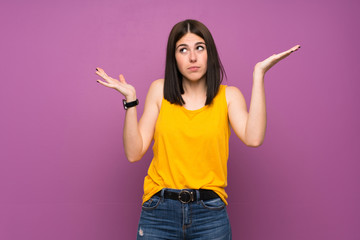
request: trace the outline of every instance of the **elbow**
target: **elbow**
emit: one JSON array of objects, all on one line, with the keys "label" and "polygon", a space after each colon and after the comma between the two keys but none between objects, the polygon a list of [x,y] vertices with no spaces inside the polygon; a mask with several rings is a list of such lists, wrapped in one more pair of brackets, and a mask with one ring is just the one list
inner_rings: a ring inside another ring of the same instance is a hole
[{"label": "elbow", "polygon": [[265,136],[265,134],[253,134],[251,135],[246,135],[244,140],[245,140],[244,142],[246,146],[254,148],[259,147],[263,144]]},{"label": "elbow", "polygon": [[255,140],[254,140],[246,142],[246,145],[249,147],[255,148],[261,146],[263,143],[263,139],[257,139]]},{"label": "elbow", "polygon": [[128,161],[131,163],[133,163],[138,161],[142,158],[137,158],[127,157]]},{"label": "elbow", "polygon": [[134,155],[126,154],[126,157],[129,162],[132,163],[139,161],[142,157],[143,156],[138,155]]},{"label": "elbow", "polygon": [[128,147],[124,144],[124,149],[125,155],[127,159],[130,163],[133,163],[139,161],[143,157],[144,153],[141,149],[138,148]]}]

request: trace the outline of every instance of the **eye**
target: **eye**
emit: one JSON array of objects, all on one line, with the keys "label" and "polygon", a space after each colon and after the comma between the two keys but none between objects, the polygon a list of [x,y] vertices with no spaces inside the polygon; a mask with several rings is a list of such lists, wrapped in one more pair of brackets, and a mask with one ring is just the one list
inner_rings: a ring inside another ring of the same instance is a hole
[{"label": "eye", "polygon": [[181,53],[186,53],[187,51],[187,49],[186,48],[182,48],[178,51]]},{"label": "eye", "polygon": [[199,45],[199,47],[198,45],[196,49],[201,51],[205,49],[204,46]]}]

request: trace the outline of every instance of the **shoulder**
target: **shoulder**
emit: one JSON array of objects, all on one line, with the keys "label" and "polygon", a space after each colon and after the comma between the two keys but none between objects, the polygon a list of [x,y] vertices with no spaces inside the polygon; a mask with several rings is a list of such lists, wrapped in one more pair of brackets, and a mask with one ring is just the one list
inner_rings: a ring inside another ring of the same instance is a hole
[{"label": "shoulder", "polygon": [[152,82],[150,87],[158,88],[162,88],[163,90],[164,83],[164,79],[158,79]]},{"label": "shoulder", "polygon": [[161,104],[163,97],[164,79],[158,79],[154,81],[150,85],[147,98],[149,99],[149,101],[156,103],[160,109]]},{"label": "shoulder", "polygon": [[237,87],[233,86],[227,86],[226,89],[226,94],[230,96],[238,94],[241,94],[241,92]]},{"label": "shoulder", "polygon": [[161,98],[162,100],[163,96],[164,83],[164,79],[158,79],[154,81],[151,84],[149,90],[149,94],[150,92],[155,95],[156,95],[157,98]]},{"label": "shoulder", "polygon": [[244,99],[243,95],[240,90],[236,87],[232,86],[227,86],[225,90],[226,99],[228,106],[233,102],[236,101],[242,100]]}]

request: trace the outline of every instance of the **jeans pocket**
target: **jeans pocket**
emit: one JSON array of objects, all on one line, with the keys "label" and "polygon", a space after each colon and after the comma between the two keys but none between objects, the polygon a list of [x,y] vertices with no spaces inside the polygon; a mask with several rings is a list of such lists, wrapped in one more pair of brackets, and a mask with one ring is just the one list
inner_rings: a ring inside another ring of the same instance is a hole
[{"label": "jeans pocket", "polygon": [[142,208],[144,210],[152,210],[157,208],[161,201],[161,198],[157,196],[152,196],[149,200],[143,203]]},{"label": "jeans pocket", "polygon": [[220,199],[222,198],[214,198],[216,199],[207,200],[205,201],[201,200],[201,203],[204,208],[211,210],[220,210],[224,208],[225,207],[225,203]]}]

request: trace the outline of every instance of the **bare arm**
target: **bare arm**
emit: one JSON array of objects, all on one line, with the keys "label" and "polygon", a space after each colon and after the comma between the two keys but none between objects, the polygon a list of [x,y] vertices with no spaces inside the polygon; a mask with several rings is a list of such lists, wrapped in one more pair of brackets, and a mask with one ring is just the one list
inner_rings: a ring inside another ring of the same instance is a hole
[{"label": "bare arm", "polygon": [[[162,96],[162,92],[163,88],[162,80],[157,80],[152,83],[149,89],[145,102],[144,111],[142,116],[139,122],[137,122],[137,115],[135,107],[128,109],[125,116],[123,140],[124,143],[125,153],[127,157],[130,162],[134,162],[140,160],[145,153],[148,149],[153,138],[157,118],[159,113]],[[135,146],[133,141],[138,141]]]},{"label": "bare arm", "polygon": [[[147,150],[153,137],[157,117],[159,112],[162,96],[162,88],[163,80],[157,80],[152,83],[145,101],[144,112],[139,122],[137,119],[137,111],[136,107],[129,108],[126,112],[124,121],[123,140],[126,157],[130,162],[134,162],[140,160]],[[119,77],[120,81],[109,77],[102,69],[98,68],[96,74],[102,77],[106,82],[98,80],[99,83],[103,85],[117,90],[125,97],[128,102],[136,100],[136,92],[134,88],[126,82],[124,77],[121,74]]]},{"label": "bare arm", "polygon": [[241,92],[236,87],[228,87],[226,91],[226,95],[228,103],[228,110],[229,120],[232,127],[237,136],[248,146],[255,147],[260,146],[264,140],[266,128],[266,103],[265,99],[264,76],[267,71],[278,62],[300,48],[301,46],[297,45],[292,48],[284,52],[277,54],[275,54],[261,62],[257,63],[255,66],[253,74],[253,85],[250,106],[249,113],[247,110],[245,100]]}]

